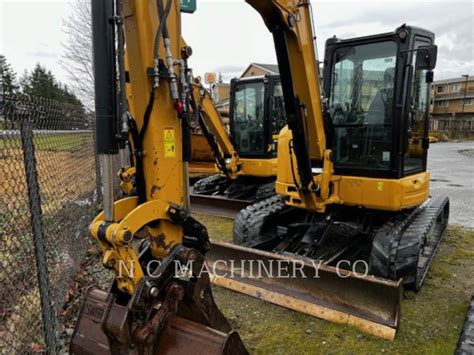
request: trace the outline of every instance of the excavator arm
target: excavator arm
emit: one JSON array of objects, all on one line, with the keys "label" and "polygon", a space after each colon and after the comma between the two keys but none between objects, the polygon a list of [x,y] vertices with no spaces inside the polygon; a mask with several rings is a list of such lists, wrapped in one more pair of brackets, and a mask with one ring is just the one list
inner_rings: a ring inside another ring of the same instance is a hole
[{"label": "excavator arm", "polygon": [[[210,249],[206,228],[189,215],[187,163],[190,157],[190,134],[189,129],[191,84],[188,80],[187,60],[191,52],[182,39],[180,5],[178,1],[93,0],[92,5],[94,61],[97,121],[96,125],[97,151],[104,163],[104,211],[97,216],[90,226],[91,235],[98,243],[103,254],[103,265],[116,275],[108,293],[95,289],[89,290],[71,341],[70,350],[76,354],[95,354],[190,353],[197,349],[209,354],[234,353],[246,353],[242,340],[216,306],[211,292],[209,275],[201,272],[204,265],[204,254]],[[113,202],[112,158],[118,151],[119,139],[118,90],[127,90],[129,113],[129,136],[135,180],[136,195]],[[126,52],[127,74],[116,66],[117,52]],[[116,36],[123,22],[124,47],[117,48]]]},{"label": "excavator arm", "polygon": [[314,31],[312,27],[311,6],[309,0],[274,0],[270,1],[258,0],[247,0],[247,2],[260,13],[267,27],[273,36],[283,89],[288,126],[293,136],[293,144],[298,166],[299,175],[303,191],[312,189],[312,183],[311,160],[323,161],[326,148],[326,138],[322,110],[318,64],[316,56]]},{"label": "excavator arm", "polygon": [[209,144],[216,158],[217,165],[220,171],[231,179],[235,179],[242,174],[239,156],[225,128],[220,115],[216,108],[208,91],[203,88],[200,80],[195,80],[192,86],[191,98],[193,107],[198,116],[198,120]]}]

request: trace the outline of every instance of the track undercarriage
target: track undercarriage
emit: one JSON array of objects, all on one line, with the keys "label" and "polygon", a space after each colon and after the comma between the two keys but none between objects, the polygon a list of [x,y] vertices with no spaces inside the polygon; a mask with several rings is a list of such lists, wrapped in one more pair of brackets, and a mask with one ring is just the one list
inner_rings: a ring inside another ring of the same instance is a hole
[{"label": "track undercarriage", "polygon": [[355,270],[364,268],[372,275],[393,280],[403,279],[406,288],[417,290],[421,287],[433,258],[446,229],[449,215],[449,200],[445,198],[430,199],[422,205],[414,209],[398,212],[386,212],[366,210],[354,207],[334,206],[324,214],[311,213],[284,205],[283,197],[276,196],[248,206],[237,215],[234,225],[234,243],[245,247],[254,248],[288,256],[319,261],[326,265]]},{"label": "track undercarriage", "polygon": [[211,196],[226,199],[231,199],[246,200],[250,203],[257,201],[263,200],[275,195],[274,178],[241,177],[236,180],[232,180],[222,175],[217,174],[197,181],[193,186],[193,194],[203,196]]}]

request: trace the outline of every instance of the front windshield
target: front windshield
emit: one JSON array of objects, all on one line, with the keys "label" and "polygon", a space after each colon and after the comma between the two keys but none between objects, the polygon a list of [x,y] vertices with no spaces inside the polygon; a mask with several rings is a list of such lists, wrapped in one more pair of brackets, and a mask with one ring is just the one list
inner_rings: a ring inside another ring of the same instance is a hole
[{"label": "front windshield", "polygon": [[391,141],[397,44],[391,41],[339,48],[335,53],[329,104],[329,109],[335,128],[334,153],[336,165],[356,168],[367,168],[388,169],[390,165],[391,153]]},{"label": "front windshield", "polygon": [[242,156],[251,155],[259,155],[264,154],[265,150],[264,110],[264,103],[265,87],[263,82],[245,83],[240,84],[235,87],[235,96],[233,106],[233,130],[232,134],[235,142],[238,153]]}]

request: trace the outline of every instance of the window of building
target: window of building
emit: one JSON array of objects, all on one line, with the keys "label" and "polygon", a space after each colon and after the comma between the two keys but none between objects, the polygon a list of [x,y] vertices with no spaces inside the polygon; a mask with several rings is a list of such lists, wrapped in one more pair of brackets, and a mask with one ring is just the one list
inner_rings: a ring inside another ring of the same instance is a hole
[{"label": "window of building", "polygon": [[437,93],[444,93],[448,90],[446,90],[446,85],[438,85],[437,88]]},{"label": "window of building", "polygon": [[461,84],[459,83],[454,83],[456,84],[451,84],[451,92],[459,92],[461,88]]},{"label": "window of building", "polygon": [[448,107],[449,104],[448,100],[439,100],[441,101],[437,101],[437,106],[440,107]]},{"label": "window of building", "polygon": [[463,99],[463,105],[467,106],[472,105],[472,99],[470,98],[465,98],[467,99]]}]

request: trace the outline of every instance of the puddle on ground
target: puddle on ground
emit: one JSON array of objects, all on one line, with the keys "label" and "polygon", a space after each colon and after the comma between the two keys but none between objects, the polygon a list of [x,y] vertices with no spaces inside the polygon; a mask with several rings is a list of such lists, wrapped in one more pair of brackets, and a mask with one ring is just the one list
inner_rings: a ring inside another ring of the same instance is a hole
[{"label": "puddle on ground", "polygon": [[467,149],[463,150],[458,150],[458,153],[462,155],[474,158],[474,149]]}]

